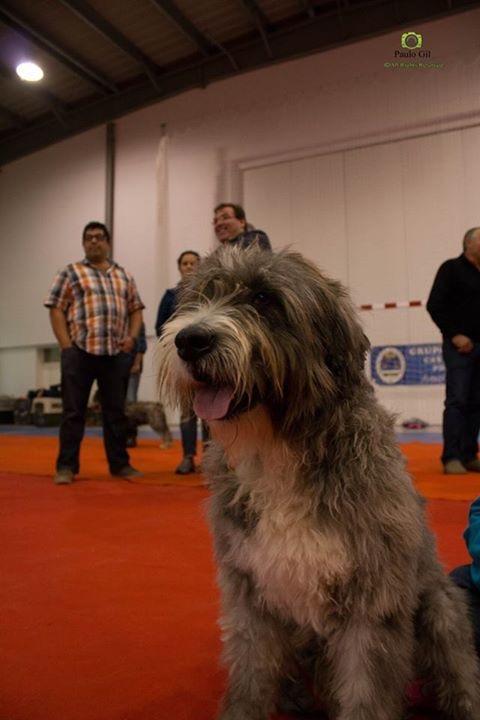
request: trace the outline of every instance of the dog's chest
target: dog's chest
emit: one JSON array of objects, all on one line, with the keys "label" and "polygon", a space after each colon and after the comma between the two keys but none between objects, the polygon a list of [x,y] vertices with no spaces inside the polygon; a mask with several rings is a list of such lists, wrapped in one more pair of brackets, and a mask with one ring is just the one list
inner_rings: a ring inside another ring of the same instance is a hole
[{"label": "dog's chest", "polygon": [[278,494],[274,501],[267,503],[260,514],[255,528],[250,534],[236,533],[232,560],[243,571],[251,575],[254,580],[256,590],[267,605],[301,625],[310,625],[321,633],[325,607],[331,600],[332,589],[345,578],[350,568],[345,546],[338,532],[326,522],[324,527],[305,505],[305,500]]}]

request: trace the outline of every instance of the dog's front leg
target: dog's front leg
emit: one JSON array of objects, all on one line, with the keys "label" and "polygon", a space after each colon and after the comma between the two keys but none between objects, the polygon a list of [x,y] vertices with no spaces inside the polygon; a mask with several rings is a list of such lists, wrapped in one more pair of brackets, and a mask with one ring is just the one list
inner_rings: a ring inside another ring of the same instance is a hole
[{"label": "dog's front leg", "polygon": [[219,720],[267,720],[275,705],[286,651],[287,640],[281,627],[267,611],[260,606],[251,579],[247,576],[228,568],[220,568],[220,577],[223,610],[221,619],[222,635],[224,646],[223,658],[229,670],[229,681],[228,688],[223,700]]},{"label": "dog's front leg", "polygon": [[399,720],[403,717],[406,685],[411,678],[413,646],[413,624],[411,618],[390,616],[385,618],[355,618],[348,621],[329,638],[327,651],[333,673],[333,695],[339,707],[337,720]]}]

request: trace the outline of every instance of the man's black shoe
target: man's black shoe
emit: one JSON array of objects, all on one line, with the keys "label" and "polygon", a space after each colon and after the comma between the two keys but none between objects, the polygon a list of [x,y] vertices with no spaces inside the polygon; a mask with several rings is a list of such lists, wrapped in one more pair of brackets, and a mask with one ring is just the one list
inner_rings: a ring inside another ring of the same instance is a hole
[{"label": "man's black shoe", "polygon": [[120,477],[126,479],[132,479],[136,477],[142,477],[144,474],[137,470],[130,465],[127,465],[116,471],[112,471],[111,473],[113,476]]}]

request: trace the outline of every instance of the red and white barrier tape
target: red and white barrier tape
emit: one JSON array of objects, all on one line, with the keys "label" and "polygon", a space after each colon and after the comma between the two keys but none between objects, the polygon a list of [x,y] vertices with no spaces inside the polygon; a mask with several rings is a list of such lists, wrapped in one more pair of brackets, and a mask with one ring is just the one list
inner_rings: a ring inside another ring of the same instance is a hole
[{"label": "red and white barrier tape", "polygon": [[416,307],[420,307],[425,306],[426,302],[423,300],[411,300],[409,301],[404,301],[380,303],[362,304],[358,306],[358,309],[364,311],[377,310],[390,309],[403,308]]}]

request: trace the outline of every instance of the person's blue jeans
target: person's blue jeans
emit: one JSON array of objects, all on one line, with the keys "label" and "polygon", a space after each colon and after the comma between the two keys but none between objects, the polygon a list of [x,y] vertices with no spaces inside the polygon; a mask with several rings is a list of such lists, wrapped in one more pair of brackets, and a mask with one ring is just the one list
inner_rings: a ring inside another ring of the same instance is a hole
[{"label": "person's blue jeans", "polygon": [[138,390],[140,382],[141,377],[141,373],[131,373],[129,377],[128,382],[126,400],[127,403],[132,402],[137,402]]},{"label": "person's blue jeans", "polygon": [[[141,377],[141,373],[130,373],[128,381],[126,399],[126,403],[133,403],[137,402],[139,384]],[[136,441],[138,433],[138,428],[135,422],[127,419],[128,420],[127,427],[127,441]]]},{"label": "person's blue jeans", "polygon": [[[180,424],[182,447],[184,457],[189,456],[193,457],[196,453],[197,441],[197,429],[198,419],[193,410],[193,408],[189,408],[182,413]],[[202,420],[202,442],[207,442],[209,438],[208,429],[205,423]]]},{"label": "person's blue jeans", "polygon": [[446,390],[445,407],[443,415],[443,430],[444,446],[441,460],[444,463],[452,459],[458,459],[463,462],[467,462],[477,457],[478,447],[478,436],[480,428],[480,343],[476,343],[471,353],[461,354],[453,345],[450,340],[443,340],[443,356],[446,368]]}]

